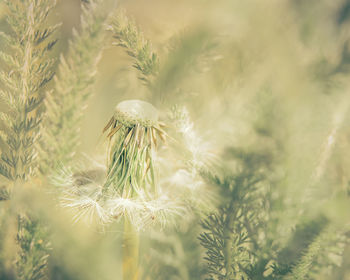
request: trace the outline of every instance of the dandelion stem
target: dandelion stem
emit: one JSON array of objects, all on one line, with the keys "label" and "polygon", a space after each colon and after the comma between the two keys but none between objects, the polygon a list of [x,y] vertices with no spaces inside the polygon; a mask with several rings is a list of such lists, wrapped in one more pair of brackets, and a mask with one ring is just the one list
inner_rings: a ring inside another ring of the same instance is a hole
[{"label": "dandelion stem", "polygon": [[123,244],[123,260],[122,264],[123,274],[123,280],[137,280],[139,277],[138,261],[139,251],[139,237],[138,233],[131,222],[128,217],[125,217],[124,229]]}]

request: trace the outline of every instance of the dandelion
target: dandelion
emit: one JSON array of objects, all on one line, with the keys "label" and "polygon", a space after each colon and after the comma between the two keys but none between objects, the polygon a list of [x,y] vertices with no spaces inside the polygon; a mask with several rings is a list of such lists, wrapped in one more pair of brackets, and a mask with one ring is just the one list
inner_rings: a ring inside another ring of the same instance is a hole
[{"label": "dandelion", "polygon": [[[148,199],[157,195],[157,190],[155,182],[155,174],[153,158],[154,148],[157,146],[158,138],[165,140],[166,134],[162,129],[158,119],[158,111],[150,104],[146,102],[138,100],[127,100],[118,104],[114,114],[104,129],[108,134],[109,144],[107,166],[108,166],[106,183],[103,186],[103,193],[114,196],[115,193],[121,197],[111,202],[109,202],[113,215],[117,215],[124,214],[125,221],[123,245],[123,279],[138,279],[138,247],[139,241],[137,233],[134,226],[135,220],[139,220],[140,213],[140,209],[144,208],[147,212],[152,211],[151,217],[155,217],[156,207],[149,208],[149,203],[143,201]],[[142,201],[138,204],[134,199]]]},{"label": "dandelion", "polygon": [[[163,227],[170,224],[175,225],[176,217],[182,217],[189,211],[193,209],[189,206],[196,200],[194,208],[208,208],[214,195],[203,188],[205,184],[201,178],[199,172],[205,165],[203,160],[206,153],[199,150],[205,150],[202,142],[198,142],[188,115],[181,114],[182,121],[180,125],[175,124],[177,130],[185,140],[185,149],[189,150],[190,158],[189,162],[183,161],[187,167],[173,168],[168,155],[157,157],[157,148],[170,137],[164,130],[165,124],[159,121],[159,112],[152,104],[138,100],[126,100],[117,105],[113,114],[103,130],[108,142],[106,166],[102,168],[100,163],[89,160],[92,166],[85,166],[79,170],[72,168],[62,168],[61,172],[53,178],[54,183],[62,189],[60,200],[62,206],[75,210],[74,221],[84,220],[90,222],[97,222],[103,225],[122,219],[124,223],[123,252],[123,279],[137,279],[139,237],[138,232],[146,228],[157,224]],[[158,181],[158,166],[163,175]],[[170,150],[166,145],[165,151]]]},{"label": "dandelion", "polygon": [[177,199],[166,195],[157,182],[155,163],[155,154],[157,146],[168,137],[164,129],[164,124],[157,119],[159,115],[157,109],[149,103],[138,100],[127,100],[118,104],[113,115],[103,130],[107,137],[108,142],[106,170],[96,166],[83,171],[75,171],[70,168],[64,168],[58,176],[54,178],[55,184],[63,189],[61,197],[61,206],[78,210],[74,216],[75,222],[86,218],[89,222],[98,220],[102,225],[123,218],[124,222],[123,265],[124,279],[136,279],[137,275],[138,249],[138,231],[148,226],[158,223],[163,227],[177,216],[183,215],[185,209]]},{"label": "dandelion", "polygon": [[125,198],[131,198],[142,194],[148,196],[152,193],[157,193],[155,182],[155,175],[153,155],[154,151],[158,143],[158,139],[165,140],[167,133],[162,129],[162,125],[158,120],[158,111],[150,104],[146,102],[138,100],[128,100],[122,102],[117,105],[114,116],[110,120],[104,129],[104,132],[108,132],[109,145],[107,167],[108,165],[107,179],[104,185],[104,193],[110,193],[115,191],[121,196]]}]

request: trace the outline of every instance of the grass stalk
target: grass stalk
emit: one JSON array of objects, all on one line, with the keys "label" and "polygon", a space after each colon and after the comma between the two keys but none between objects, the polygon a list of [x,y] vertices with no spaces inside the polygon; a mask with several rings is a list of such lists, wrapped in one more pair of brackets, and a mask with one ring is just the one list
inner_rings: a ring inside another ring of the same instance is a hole
[{"label": "grass stalk", "polygon": [[124,227],[123,242],[123,259],[122,264],[123,276],[123,280],[137,280],[139,277],[139,269],[138,265],[139,253],[139,235],[137,231],[132,223],[128,217],[125,217]]}]

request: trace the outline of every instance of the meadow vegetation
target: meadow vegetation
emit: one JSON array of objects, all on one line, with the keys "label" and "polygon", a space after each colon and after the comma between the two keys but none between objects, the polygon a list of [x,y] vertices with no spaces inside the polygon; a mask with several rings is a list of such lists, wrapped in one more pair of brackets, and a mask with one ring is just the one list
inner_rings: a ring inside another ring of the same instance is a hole
[{"label": "meadow vegetation", "polygon": [[243,1],[171,0],[125,1],[101,0],[0,0],[0,279],[149,280],[236,280],[288,279],[343,280],[350,279],[350,148],[350,79],[350,0],[255,0]]}]

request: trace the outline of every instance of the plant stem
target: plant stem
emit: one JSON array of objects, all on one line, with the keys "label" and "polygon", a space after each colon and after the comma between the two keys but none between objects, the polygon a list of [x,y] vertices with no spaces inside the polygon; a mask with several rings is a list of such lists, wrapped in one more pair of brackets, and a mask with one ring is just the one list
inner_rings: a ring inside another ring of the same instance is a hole
[{"label": "plant stem", "polygon": [[226,222],[227,226],[224,231],[224,248],[223,252],[225,260],[225,275],[228,279],[233,275],[232,258],[232,243],[233,243],[232,239],[233,215],[230,214],[234,214],[233,207],[233,203],[231,202],[227,212]]},{"label": "plant stem", "polygon": [[123,280],[137,280],[139,276],[138,262],[139,250],[139,237],[138,233],[130,221],[128,217],[125,217],[124,229],[123,244],[123,260],[122,264],[123,274]]}]

